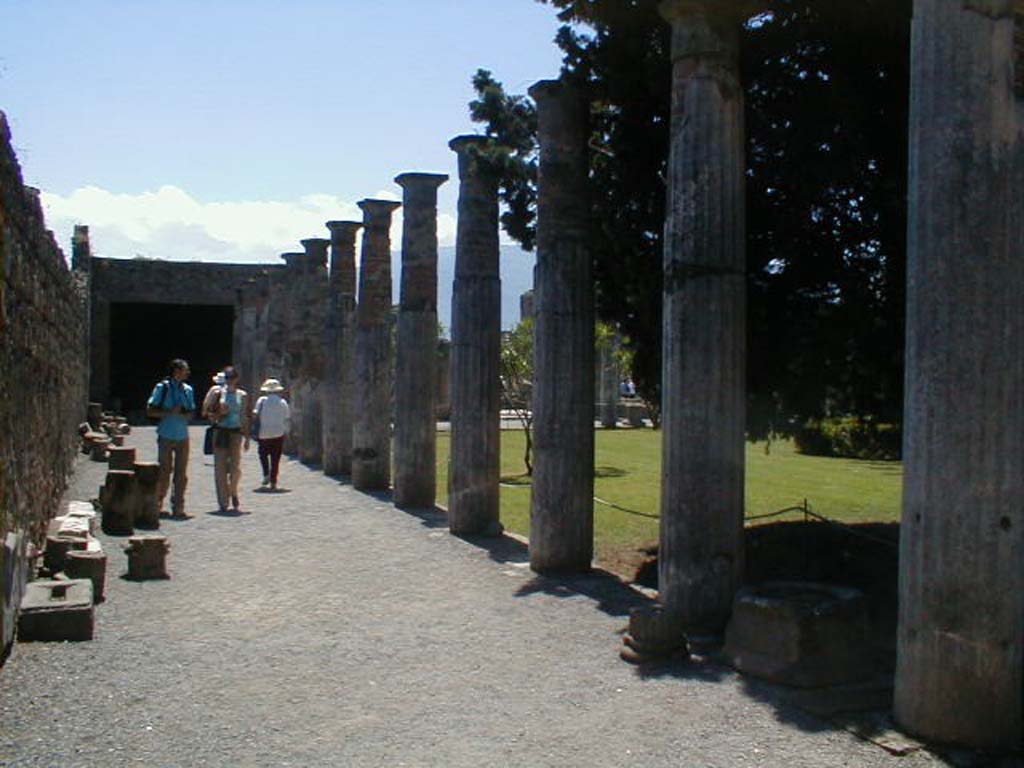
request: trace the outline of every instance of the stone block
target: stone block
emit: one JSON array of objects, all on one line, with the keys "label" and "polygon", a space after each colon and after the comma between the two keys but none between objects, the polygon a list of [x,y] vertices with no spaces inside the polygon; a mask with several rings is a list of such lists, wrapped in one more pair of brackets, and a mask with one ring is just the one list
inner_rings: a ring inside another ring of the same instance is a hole
[{"label": "stone block", "polygon": [[109,470],[106,475],[105,490],[101,493],[102,511],[102,530],[109,535],[129,535],[133,532],[137,501],[137,484],[134,470]]},{"label": "stone block", "polygon": [[88,550],[68,551],[65,564],[65,572],[70,579],[88,579],[92,584],[92,593],[95,604],[104,600],[105,590],[107,555],[100,550],[95,551]]},{"label": "stone block", "polygon": [[77,579],[68,581],[44,580],[27,583],[18,618],[18,641],[76,641],[92,639],[94,626],[93,587],[90,579]]},{"label": "stone block", "polygon": [[850,682],[861,678],[870,671],[871,659],[868,610],[865,598],[859,590],[829,584],[792,582],[768,582],[762,585],[745,587],[738,592],[734,600],[732,615],[726,631],[725,654],[739,671],[775,682],[798,687],[821,687]]},{"label": "stone block", "polygon": [[87,546],[87,541],[85,537],[54,536],[48,536],[46,540],[43,567],[52,574],[64,570],[68,552],[72,550],[84,550]]},{"label": "stone block", "polygon": [[161,535],[131,536],[125,549],[128,559],[128,578],[134,580],[165,579],[169,578],[166,568],[166,554],[169,548],[169,544],[166,537]]},{"label": "stone block", "polygon": [[136,449],[132,447],[117,447],[116,445],[108,448],[109,458],[109,467],[113,470],[133,470],[133,466],[136,458]]},{"label": "stone block", "polygon": [[98,516],[92,502],[86,501],[69,501],[65,515],[64,517],[86,519],[89,524],[89,532],[91,536],[95,536],[98,532]]},{"label": "stone block", "polygon": [[159,502],[157,498],[157,488],[159,476],[159,464],[155,462],[140,462],[136,461],[133,466],[136,479],[137,494],[134,521],[135,527],[142,529],[154,530],[160,528],[159,513]]}]

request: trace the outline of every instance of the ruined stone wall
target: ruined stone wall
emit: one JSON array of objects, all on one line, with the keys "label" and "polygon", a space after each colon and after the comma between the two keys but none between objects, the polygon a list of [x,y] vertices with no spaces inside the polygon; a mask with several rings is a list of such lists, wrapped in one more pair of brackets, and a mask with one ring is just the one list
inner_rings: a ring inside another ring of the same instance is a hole
[{"label": "ruined stone wall", "polygon": [[0,402],[0,558],[2,647],[7,647],[13,633],[14,611],[19,603],[27,567],[26,550],[29,541],[40,545],[47,520],[54,515],[75,455],[78,423],[84,420],[86,408],[86,326],[84,314],[87,273],[73,273],[44,222],[37,191],[24,186],[5,117],[0,112],[0,381],[4,390]]}]

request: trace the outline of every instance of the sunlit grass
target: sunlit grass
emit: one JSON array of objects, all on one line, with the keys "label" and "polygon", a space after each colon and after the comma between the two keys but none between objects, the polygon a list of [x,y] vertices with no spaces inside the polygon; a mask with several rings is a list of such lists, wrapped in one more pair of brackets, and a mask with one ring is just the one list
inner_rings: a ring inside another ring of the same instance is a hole
[{"label": "sunlit grass", "polygon": [[[815,513],[848,523],[897,521],[899,517],[903,465],[897,462],[878,462],[807,456],[797,453],[790,442],[773,442],[766,453],[764,443],[748,443],[746,455],[746,516],[751,517],[806,503]],[[661,433],[648,429],[597,430],[595,457],[595,497],[605,503],[595,502],[595,550],[599,562],[614,551],[643,546],[657,541],[661,464]],[[505,528],[528,537],[530,487],[523,462],[524,436],[518,429],[502,432],[502,453],[501,520]],[[448,433],[438,433],[438,484],[440,504],[447,504]],[[798,519],[796,514],[776,519]]]}]

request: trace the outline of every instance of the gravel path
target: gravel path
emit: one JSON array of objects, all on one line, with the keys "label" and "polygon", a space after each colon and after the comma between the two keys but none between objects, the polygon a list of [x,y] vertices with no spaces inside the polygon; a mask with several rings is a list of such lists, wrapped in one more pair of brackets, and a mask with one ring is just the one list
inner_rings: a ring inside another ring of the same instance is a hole
[{"label": "gravel path", "polygon": [[[644,599],[604,574],[558,581],[532,575],[524,548],[509,537],[490,544],[451,537],[439,513],[408,514],[294,462],[284,462],[279,494],[252,492],[260,475],[254,450],[244,456],[243,516],[217,515],[210,459],[201,456],[201,428],[193,428],[188,509],[196,519],[162,524],[171,542],[169,581],[135,583],[120,578],[127,568],[121,539],[103,537],[109,558],[107,600],[97,608],[97,632],[92,643],[18,643],[0,675],[0,765],[7,766],[531,766],[786,766],[895,766],[913,768],[943,764],[924,751],[901,759],[784,703],[778,692],[719,667],[677,664],[646,674],[617,658],[628,609]],[[93,498],[107,467],[84,460],[78,463],[69,498]],[[141,428],[128,437],[143,459],[155,458],[154,430]]]}]

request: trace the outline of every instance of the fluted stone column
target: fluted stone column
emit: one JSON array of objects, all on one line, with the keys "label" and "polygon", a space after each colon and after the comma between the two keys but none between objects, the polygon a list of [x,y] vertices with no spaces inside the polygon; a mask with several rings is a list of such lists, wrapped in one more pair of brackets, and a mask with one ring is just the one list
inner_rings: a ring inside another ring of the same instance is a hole
[{"label": "fluted stone column", "polygon": [[387,200],[366,199],[358,203],[364,214],[356,322],[352,476],[353,486],[359,490],[387,490],[390,485],[391,434],[390,421],[390,361],[391,345],[389,323],[392,287],[389,235],[392,213],[402,204]]},{"label": "fluted stone column", "polygon": [[302,274],[304,252],[287,252],[279,255],[285,262],[285,270],[280,282],[282,300],[284,305],[281,325],[282,335],[280,348],[282,367],[291,413],[289,433],[285,436],[284,451],[290,455],[298,455],[302,440],[304,397],[301,379],[302,354],[303,348],[300,324],[301,312]]},{"label": "fluted stone column", "polygon": [[330,475],[350,475],[352,459],[352,416],[354,345],[354,331],[356,296],[355,237],[362,223],[353,221],[330,221],[325,223],[331,234],[331,253],[329,287],[329,311],[327,324],[324,379],[322,386],[323,428],[323,471]]},{"label": "fluted stone column", "polygon": [[599,361],[597,367],[599,382],[600,399],[602,404],[600,417],[603,428],[613,429],[617,427],[621,374],[616,357],[620,344],[617,334],[600,351]]},{"label": "fluted stone column", "polygon": [[533,472],[529,545],[531,568],[536,571],[579,572],[589,570],[593,553],[594,399],[595,388],[593,283],[590,256],[586,247],[588,212],[587,103],[576,89],[560,80],[538,81],[528,92],[537,105],[539,152],[537,217],[537,260],[534,289]]},{"label": "fluted stone column", "polygon": [[1020,749],[1022,736],[1022,643],[1024,619],[1024,323],[1020,300],[1024,292],[1024,57],[1019,49],[1014,68],[1014,2],[1004,1],[915,0],[912,26],[909,177],[906,380],[903,459],[905,472],[901,534],[898,645],[893,712],[903,728],[927,739],[989,749]]},{"label": "fluted stone column", "polygon": [[745,301],[743,99],[738,67],[739,19],[718,3],[671,0],[660,5],[663,16],[672,24],[672,108],[664,266],[662,424],[663,454],[658,596],[664,607],[692,634],[717,633],[723,629],[743,573]]},{"label": "fluted stone column", "polygon": [[457,153],[460,183],[458,210],[455,274],[452,301],[451,399],[451,432],[449,510],[449,526],[452,533],[467,535],[498,535],[502,531],[499,519],[500,427],[500,298],[497,177],[474,155],[490,141],[481,136],[459,136],[450,142],[449,147]]},{"label": "fluted stone column", "polygon": [[437,188],[449,178],[446,174],[406,173],[396,177],[395,182],[403,188],[402,272],[397,337],[395,396],[395,452],[394,503],[401,508],[432,508],[436,500],[436,389],[435,375],[437,348]]},{"label": "fluted stone column", "polygon": [[327,317],[328,290],[327,253],[330,240],[322,238],[309,238],[301,241],[305,251],[303,262],[303,284],[300,308],[303,346],[302,365],[300,372],[304,398],[302,437],[299,447],[299,459],[308,465],[320,465],[322,458],[322,396],[321,387],[323,375],[324,345]]}]

